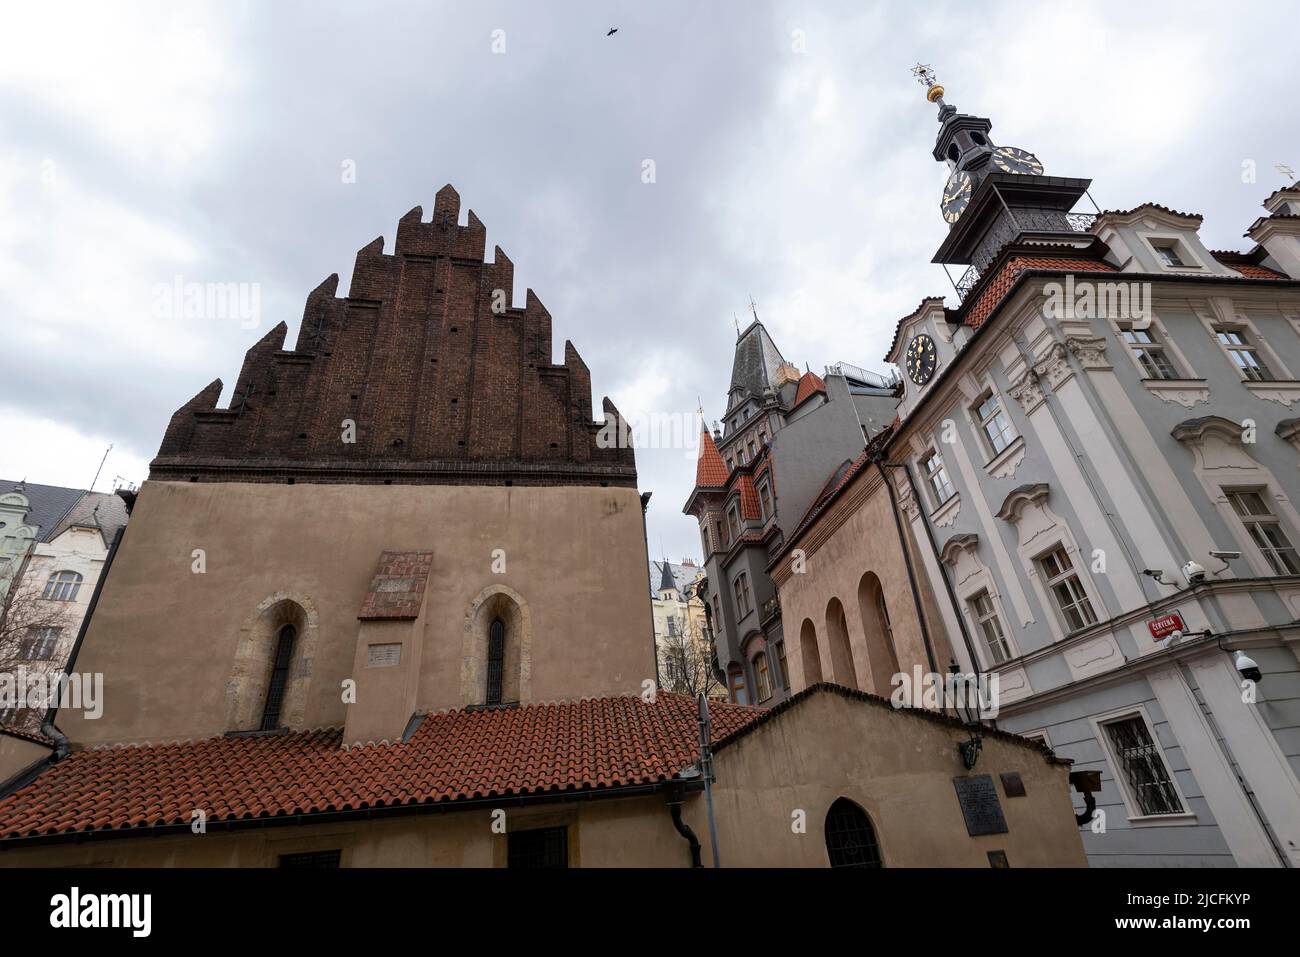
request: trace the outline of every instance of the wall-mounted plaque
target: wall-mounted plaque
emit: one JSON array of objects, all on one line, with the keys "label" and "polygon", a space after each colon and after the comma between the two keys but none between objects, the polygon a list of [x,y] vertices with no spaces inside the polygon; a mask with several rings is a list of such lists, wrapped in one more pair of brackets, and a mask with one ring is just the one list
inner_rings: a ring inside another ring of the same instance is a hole
[{"label": "wall-mounted plaque", "polygon": [[974,836],[1003,833],[1007,833],[1008,829],[991,775],[953,777],[953,783],[969,835]]},{"label": "wall-mounted plaque", "polygon": [[1023,797],[1026,793],[1024,784],[1019,772],[1007,772],[1000,775],[1005,795],[1009,798],[1016,797]]},{"label": "wall-mounted plaque", "polygon": [[1004,850],[996,850],[987,852],[987,856],[991,867],[999,869],[1009,868],[1009,862]]}]

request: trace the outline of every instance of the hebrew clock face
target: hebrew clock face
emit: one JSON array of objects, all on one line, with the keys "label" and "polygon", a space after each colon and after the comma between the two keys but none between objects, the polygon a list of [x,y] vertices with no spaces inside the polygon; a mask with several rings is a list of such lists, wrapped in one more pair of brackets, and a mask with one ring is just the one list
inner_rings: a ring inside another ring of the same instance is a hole
[{"label": "hebrew clock face", "polygon": [[992,157],[995,166],[1003,172],[1018,174],[1041,175],[1045,169],[1037,157],[1027,151],[1014,147],[1000,147],[993,152]]},{"label": "hebrew clock face", "polygon": [[960,217],[969,203],[972,193],[972,182],[968,173],[963,170],[955,170],[949,178],[945,186],[941,203],[941,210],[946,221],[950,224],[955,223]]},{"label": "hebrew clock face", "polygon": [[925,385],[932,377],[937,365],[937,350],[934,342],[927,334],[921,333],[914,337],[908,345],[905,356],[905,367],[908,375],[912,382],[919,386]]}]

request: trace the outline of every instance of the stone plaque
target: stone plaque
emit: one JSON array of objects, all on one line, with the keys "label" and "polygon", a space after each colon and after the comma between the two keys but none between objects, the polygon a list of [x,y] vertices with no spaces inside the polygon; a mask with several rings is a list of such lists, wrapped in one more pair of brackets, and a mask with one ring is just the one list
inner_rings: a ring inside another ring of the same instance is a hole
[{"label": "stone plaque", "polygon": [[991,775],[985,775],[952,778],[969,836],[1007,833],[1008,829]]},{"label": "stone plaque", "polygon": [[999,850],[986,852],[991,868],[1002,869],[1009,868],[1009,863],[1005,851]]},{"label": "stone plaque", "polygon": [[1007,772],[1000,775],[1005,795],[1009,798],[1016,797],[1024,797],[1026,793],[1022,778],[1018,772]]}]

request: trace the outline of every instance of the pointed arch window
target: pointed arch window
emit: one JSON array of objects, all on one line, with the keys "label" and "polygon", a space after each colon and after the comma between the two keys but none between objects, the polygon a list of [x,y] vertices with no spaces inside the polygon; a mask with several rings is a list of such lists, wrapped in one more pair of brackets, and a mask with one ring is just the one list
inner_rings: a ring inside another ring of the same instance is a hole
[{"label": "pointed arch window", "polygon": [[505,650],[505,626],[499,617],[490,624],[487,659],[486,705],[498,705],[502,703]]},{"label": "pointed arch window", "polygon": [[286,624],[280,630],[277,641],[261,724],[261,730],[274,730],[281,727],[280,716],[288,680],[289,670],[292,659],[297,630],[292,624]]},{"label": "pointed arch window", "polygon": [[833,803],[827,813],[824,831],[830,867],[878,868],[883,866],[873,826],[866,812],[854,802],[841,797]]}]

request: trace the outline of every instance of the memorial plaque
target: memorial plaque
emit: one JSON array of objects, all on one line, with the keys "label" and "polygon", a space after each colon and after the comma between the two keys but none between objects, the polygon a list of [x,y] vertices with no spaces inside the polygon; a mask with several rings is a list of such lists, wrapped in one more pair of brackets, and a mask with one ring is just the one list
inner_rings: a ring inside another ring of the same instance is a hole
[{"label": "memorial plaque", "polygon": [[974,836],[1007,833],[1008,829],[991,775],[952,778],[953,782],[969,835]]},{"label": "memorial plaque", "polygon": [[1022,797],[1026,795],[1025,787],[1019,772],[1007,772],[1000,775],[1005,795],[1009,798],[1014,797]]},{"label": "memorial plaque", "polygon": [[1003,869],[1010,867],[1005,851],[1001,850],[997,850],[987,852],[988,859],[992,868]]}]

